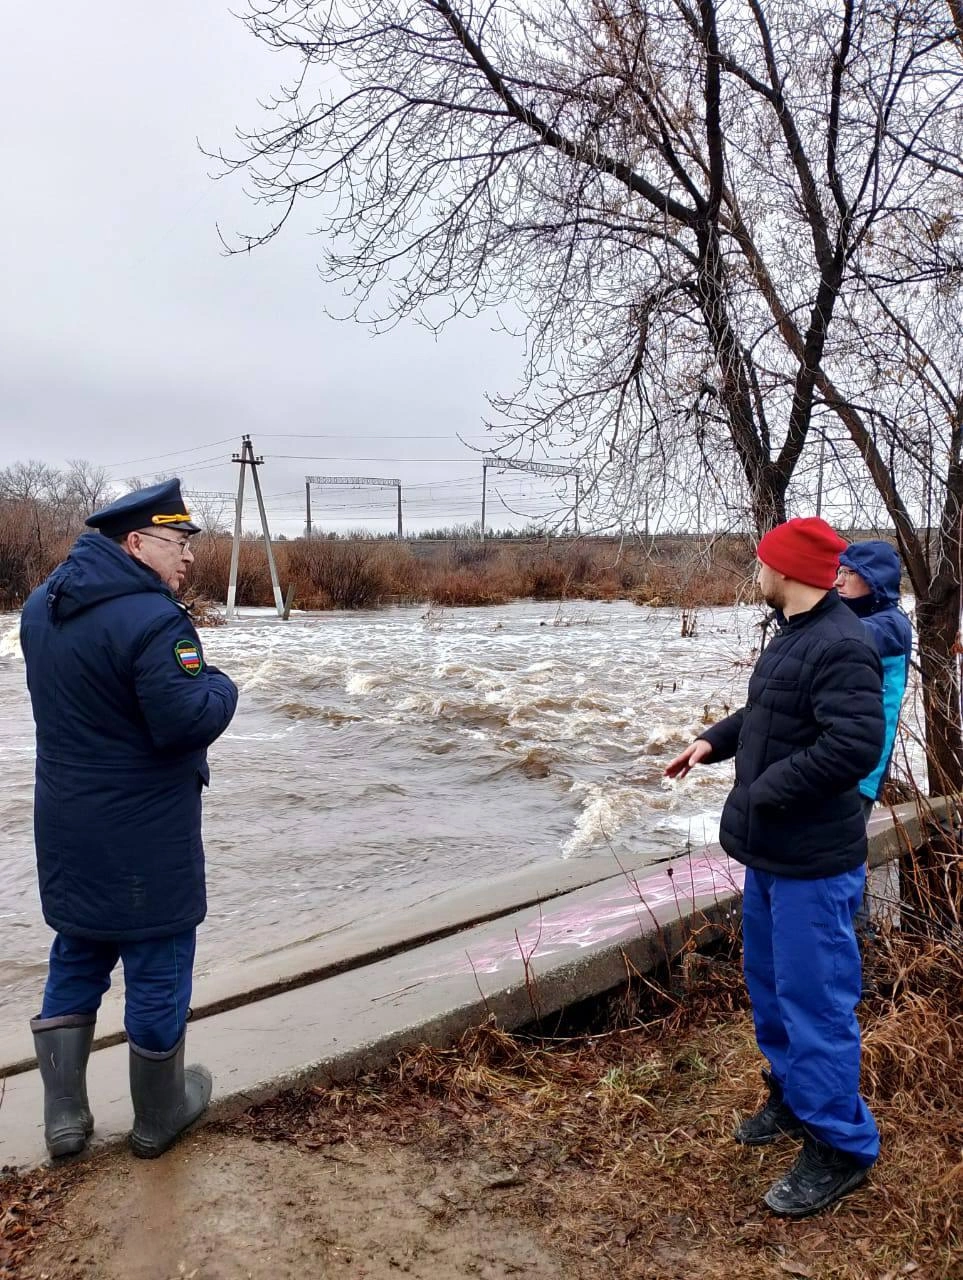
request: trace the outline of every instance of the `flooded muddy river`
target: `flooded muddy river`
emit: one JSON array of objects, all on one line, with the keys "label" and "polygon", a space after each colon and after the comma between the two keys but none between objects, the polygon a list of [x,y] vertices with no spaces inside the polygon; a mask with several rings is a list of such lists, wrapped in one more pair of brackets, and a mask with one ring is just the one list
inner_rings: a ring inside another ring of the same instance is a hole
[{"label": "flooded muddy river", "polygon": [[[207,657],[237,680],[241,694],[237,718],[211,751],[212,785],[204,807],[210,913],[199,934],[198,972],[217,970],[332,927],[401,910],[405,904],[542,861],[612,852],[613,858],[662,857],[715,838],[717,817],[731,778],[730,764],[704,768],[678,784],[663,781],[663,766],[697,731],[742,700],[760,613],[754,608],[701,610],[695,637],[681,637],[679,611],[626,604],[519,604],[452,610],[413,608],[297,616],[286,624],[266,612],[251,612],[233,624],[201,632]],[[14,614],[0,617],[0,858],[0,989],[6,1026],[36,1012],[51,935],[40,916],[32,840],[33,729]]]}]

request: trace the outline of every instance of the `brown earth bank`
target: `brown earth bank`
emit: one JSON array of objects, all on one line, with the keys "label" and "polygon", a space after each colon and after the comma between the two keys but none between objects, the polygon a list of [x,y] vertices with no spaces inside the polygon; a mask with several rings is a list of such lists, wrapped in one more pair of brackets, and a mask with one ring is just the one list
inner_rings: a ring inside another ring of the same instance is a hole
[{"label": "brown earth bank", "polygon": [[760,1098],[759,1064],[736,962],[693,956],[674,990],[627,992],[605,1010],[606,1031],[576,1036],[509,1036],[489,1026],[476,1029],[452,1050],[408,1053],[387,1070],[349,1085],[287,1092],[234,1120],[199,1131],[157,1162],[140,1164],[124,1152],[0,1183],[0,1276],[36,1280],[135,1280],[332,1277],[373,1280],[403,1275],[436,1279],[570,1276],[572,1280],[813,1277],[829,1280],[961,1280],[963,1265],[960,1207],[963,1196],[963,1028],[959,956],[940,944],[911,945],[886,937],[873,950],[874,994],[864,1003],[864,1087],[882,1129],[884,1154],[868,1183],[823,1216],[795,1223],[774,1218],[760,1205],[763,1192],[795,1157],[792,1141],[750,1151],[731,1142],[732,1127]]}]

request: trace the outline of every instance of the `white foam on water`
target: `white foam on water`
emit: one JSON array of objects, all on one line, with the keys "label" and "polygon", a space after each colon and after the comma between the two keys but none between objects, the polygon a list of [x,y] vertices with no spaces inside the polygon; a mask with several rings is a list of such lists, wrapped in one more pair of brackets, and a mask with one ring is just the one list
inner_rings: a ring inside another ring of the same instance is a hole
[{"label": "white foam on water", "polygon": [[20,647],[19,638],[20,623],[19,618],[12,625],[0,632],[0,658],[17,659],[22,660],[22,652]]},{"label": "white foam on water", "polygon": [[573,791],[582,791],[586,797],[572,833],[561,845],[562,858],[570,858],[597,848],[604,848],[616,836],[628,819],[636,814],[641,806],[641,799],[637,789],[625,787],[584,786],[577,784]]},{"label": "white foam on water", "polygon": [[270,656],[259,660],[256,666],[244,670],[234,669],[231,673],[241,693],[250,692],[262,689],[275,689],[285,677],[283,667],[274,657]]},{"label": "white foam on water", "polygon": [[721,815],[720,811],[708,811],[684,816],[680,815],[667,816],[664,820],[664,827],[684,834],[687,842],[693,849],[700,850],[709,845],[718,843]]},{"label": "white foam on water", "polygon": [[355,672],[348,677],[345,686],[345,690],[348,695],[355,696],[365,696],[390,683],[392,679],[390,674],[382,672]]}]

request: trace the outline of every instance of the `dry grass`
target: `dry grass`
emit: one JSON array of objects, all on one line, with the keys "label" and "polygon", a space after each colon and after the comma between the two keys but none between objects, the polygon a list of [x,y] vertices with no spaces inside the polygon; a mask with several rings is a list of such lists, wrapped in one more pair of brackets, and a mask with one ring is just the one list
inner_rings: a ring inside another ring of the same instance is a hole
[{"label": "dry grass", "polygon": [[[883,1157],[864,1187],[823,1216],[797,1223],[773,1218],[759,1204],[764,1189],[795,1157],[792,1142],[758,1151],[737,1147],[730,1136],[739,1114],[753,1110],[760,1096],[759,1062],[737,961],[692,956],[668,991],[647,982],[620,1000],[616,1030],[564,1039],[509,1035],[489,1025],[474,1029],[449,1051],[424,1048],[400,1056],[390,1068],[346,1086],[286,1092],[223,1129],[325,1156],[346,1144],[388,1142],[416,1147],[455,1186],[468,1169],[486,1171],[486,1209],[525,1221],[568,1257],[567,1278],[766,1280],[786,1274],[828,1280],[946,1280],[963,1278],[960,1208],[963,1191],[963,1012],[960,999],[963,962],[952,946],[890,933],[872,951],[876,993],[864,1008],[864,1089],[883,1132]],[[12,1278],[29,1258],[36,1238],[56,1229],[58,1207],[84,1166],[0,1181],[0,1276]]]},{"label": "dry grass", "polygon": [[785,1274],[851,1280],[963,1276],[963,1242],[959,1219],[963,1185],[963,1025],[960,956],[945,947],[888,937],[880,941],[873,961],[880,993],[865,1010],[864,1088],[882,1130],[884,1154],[868,1185],[823,1216],[796,1224],[773,1218],[760,1205],[761,1194],[795,1156],[794,1143],[753,1151],[735,1146],[730,1136],[738,1114],[753,1110],[760,1095],[759,1058],[734,966],[709,961],[680,1003],[648,992],[641,1024],[597,1036],[551,1043],[510,1036],[490,1026],[471,1031],[450,1051],[423,1049],[400,1058],[390,1070],[345,1087],[290,1093],[249,1112],[240,1125],[258,1139],[295,1143],[306,1151],[373,1137],[411,1144],[456,1171],[467,1163],[504,1171],[501,1210],[534,1223],[571,1256],[572,1275],[633,1277],[771,1277]]}]

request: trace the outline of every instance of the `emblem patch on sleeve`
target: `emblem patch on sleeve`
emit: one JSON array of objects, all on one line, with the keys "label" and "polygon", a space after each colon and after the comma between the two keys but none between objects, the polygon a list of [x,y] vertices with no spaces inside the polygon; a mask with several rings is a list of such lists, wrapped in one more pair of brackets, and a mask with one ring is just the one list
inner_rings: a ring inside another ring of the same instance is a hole
[{"label": "emblem patch on sleeve", "polygon": [[185,639],[181,639],[174,644],[174,654],[178,664],[185,673],[192,676],[197,676],[202,670],[203,662],[199,648],[195,642]]}]

